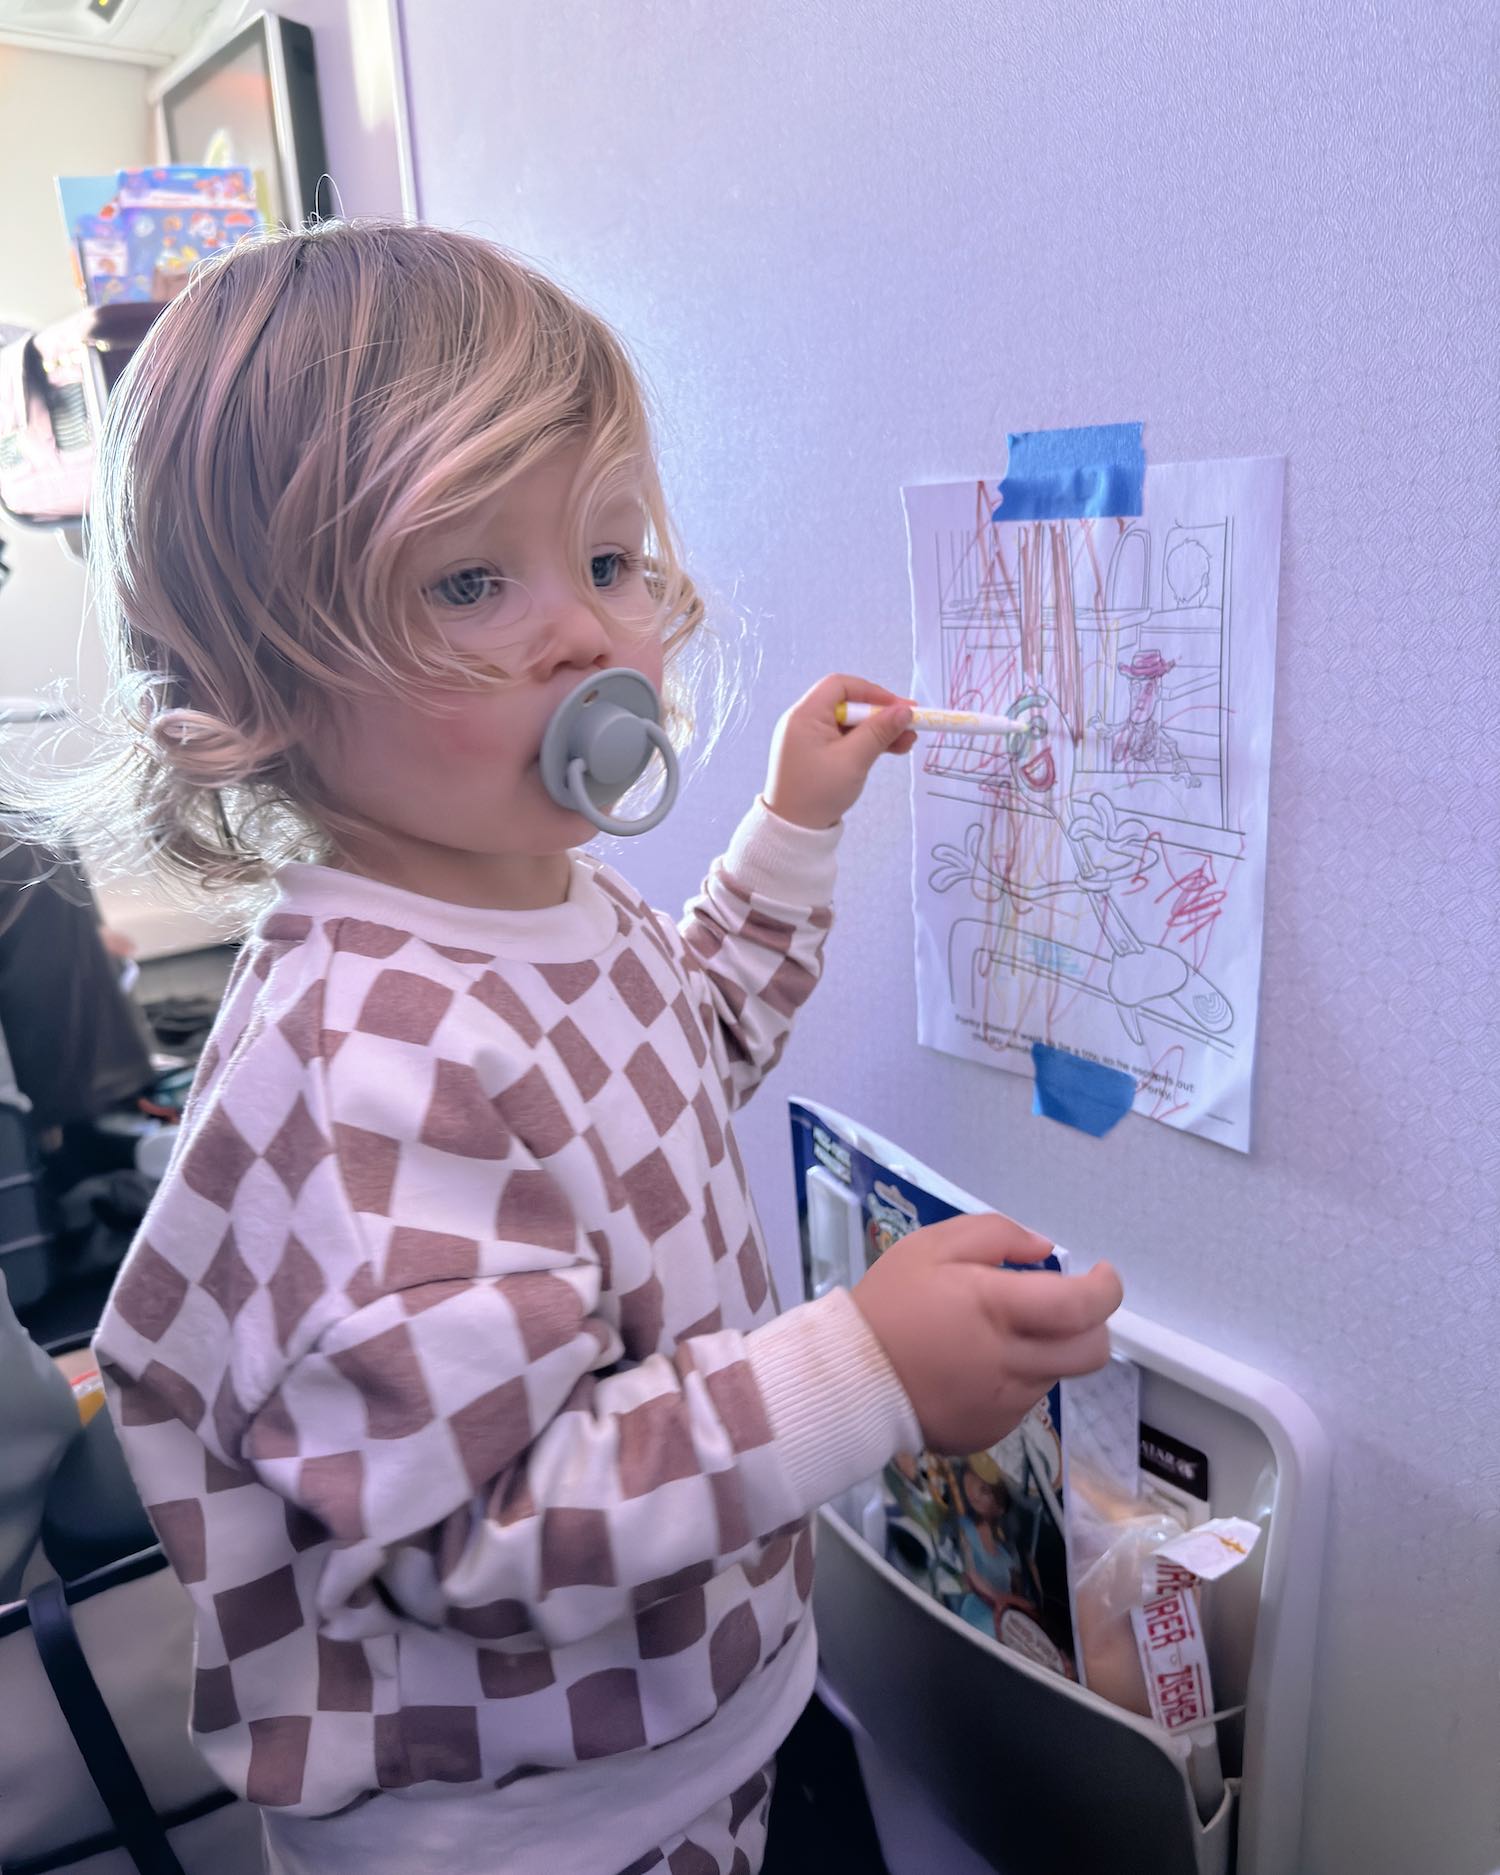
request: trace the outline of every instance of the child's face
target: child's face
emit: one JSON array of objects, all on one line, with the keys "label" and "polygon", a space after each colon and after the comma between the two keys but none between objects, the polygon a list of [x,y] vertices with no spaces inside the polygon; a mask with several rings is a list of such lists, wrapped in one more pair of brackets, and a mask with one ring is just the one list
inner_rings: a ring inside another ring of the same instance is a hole
[{"label": "child's face", "polygon": [[964,1477],[964,1491],[970,1511],[977,1517],[993,1521],[1002,1515],[1006,1507],[1006,1502],[999,1490],[975,1472],[967,1471]]},{"label": "child's face", "polygon": [[[350,700],[339,705],[326,781],[342,805],[380,829],[405,881],[419,888],[424,852],[451,871],[455,861],[545,860],[592,837],[594,830],[582,817],[555,804],[542,785],[537,759],[544,729],[559,704],[592,672],[623,664],[661,684],[663,657],[659,631],[643,629],[654,609],[642,568],[645,516],[633,491],[613,499],[592,514],[580,569],[571,564],[567,520],[569,498],[585,456],[583,443],[560,448],[509,482],[497,497],[460,522],[435,529],[417,547],[416,581],[423,594],[417,626],[503,669],[508,679],[467,693]],[[580,573],[599,598],[594,610],[578,593]]]}]

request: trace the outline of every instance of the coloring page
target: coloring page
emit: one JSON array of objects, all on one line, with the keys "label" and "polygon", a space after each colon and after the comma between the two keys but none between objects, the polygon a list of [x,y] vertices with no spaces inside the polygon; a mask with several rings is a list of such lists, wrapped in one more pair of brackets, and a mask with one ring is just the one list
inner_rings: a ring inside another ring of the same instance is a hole
[{"label": "coloring page", "polygon": [[1140,516],[1004,522],[996,483],[981,481],[906,488],[915,635],[915,698],[925,704],[1026,718],[1028,735],[924,734],[913,756],[919,1040],[928,1046],[1031,1076],[1031,1044],[1040,1041],[1135,1076],[1135,1112],[1247,1151],[1259,987],[1283,463],[1274,458],[1148,466]]}]

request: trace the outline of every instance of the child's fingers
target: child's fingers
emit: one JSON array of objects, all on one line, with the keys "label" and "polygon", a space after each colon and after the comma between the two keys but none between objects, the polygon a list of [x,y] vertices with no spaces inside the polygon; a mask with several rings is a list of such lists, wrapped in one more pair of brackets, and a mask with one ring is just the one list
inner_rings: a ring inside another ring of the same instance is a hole
[{"label": "child's fingers", "polygon": [[1111,1358],[1111,1346],[1107,1327],[1099,1326],[1080,1334],[1060,1339],[1039,1340],[1028,1344],[1032,1376],[1049,1386],[1055,1380],[1098,1372]]},{"label": "child's fingers", "polygon": [[965,1214],[925,1228],[921,1234],[925,1247],[936,1260],[947,1262],[974,1262],[994,1266],[1009,1262],[1035,1262],[1044,1259],[1054,1248],[1051,1242],[1001,1213]]},{"label": "child's fingers", "polygon": [[905,729],[899,737],[881,752],[888,755],[901,756],[907,754],[916,743],[918,739],[916,732],[910,729]]},{"label": "child's fingers", "polygon": [[842,751],[866,771],[883,754],[893,752],[903,739],[911,740],[910,724],[911,707],[903,702],[897,702],[844,733]]},{"label": "child's fingers", "polygon": [[1090,1293],[1095,1304],[1101,1311],[1101,1320],[1106,1320],[1122,1306],[1124,1298],[1123,1284],[1113,1266],[1108,1261],[1102,1261],[1072,1280],[1081,1285]]},{"label": "child's fingers", "polygon": [[1024,1336],[1063,1340],[1099,1328],[1123,1301],[1123,1288],[1111,1266],[1101,1263],[1081,1277],[1049,1272],[1028,1273],[1005,1282],[1002,1288],[994,1282],[985,1285],[988,1308],[994,1324]]},{"label": "child's fingers", "polygon": [[835,712],[839,704],[848,701],[882,706],[907,701],[884,687],[857,676],[843,673],[833,673],[819,680],[793,707],[792,714],[811,717],[836,727]]},{"label": "child's fingers", "polygon": [[839,674],[823,681],[841,685],[841,693],[834,698],[835,703],[843,701],[885,705],[901,702],[909,703],[910,700],[873,681],[849,674]]}]

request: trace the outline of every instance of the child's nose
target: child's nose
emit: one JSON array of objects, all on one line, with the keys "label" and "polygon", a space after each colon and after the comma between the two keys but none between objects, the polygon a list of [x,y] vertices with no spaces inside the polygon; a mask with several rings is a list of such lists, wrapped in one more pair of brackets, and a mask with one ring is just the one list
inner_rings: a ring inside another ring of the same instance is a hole
[{"label": "child's nose", "polygon": [[613,649],[607,629],[597,613],[577,594],[557,595],[547,609],[546,626],[540,638],[534,674],[543,681],[566,669],[575,669],[580,672],[608,668],[613,661]]}]

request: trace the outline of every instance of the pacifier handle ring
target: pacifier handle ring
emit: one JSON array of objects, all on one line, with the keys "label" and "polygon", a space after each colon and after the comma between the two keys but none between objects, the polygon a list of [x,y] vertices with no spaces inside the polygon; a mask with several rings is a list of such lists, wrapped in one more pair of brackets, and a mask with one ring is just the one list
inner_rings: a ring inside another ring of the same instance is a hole
[{"label": "pacifier handle ring", "polygon": [[636,835],[651,831],[662,821],[675,803],[680,782],[676,754],[666,733],[658,723],[643,719],[641,725],[650,741],[663,758],[665,780],[661,794],[652,808],[640,818],[629,820],[609,814],[597,806],[587,794],[584,783],[586,765],[583,757],[575,756],[567,764],[567,786],[574,808],[601,831],[622,835]]}]

